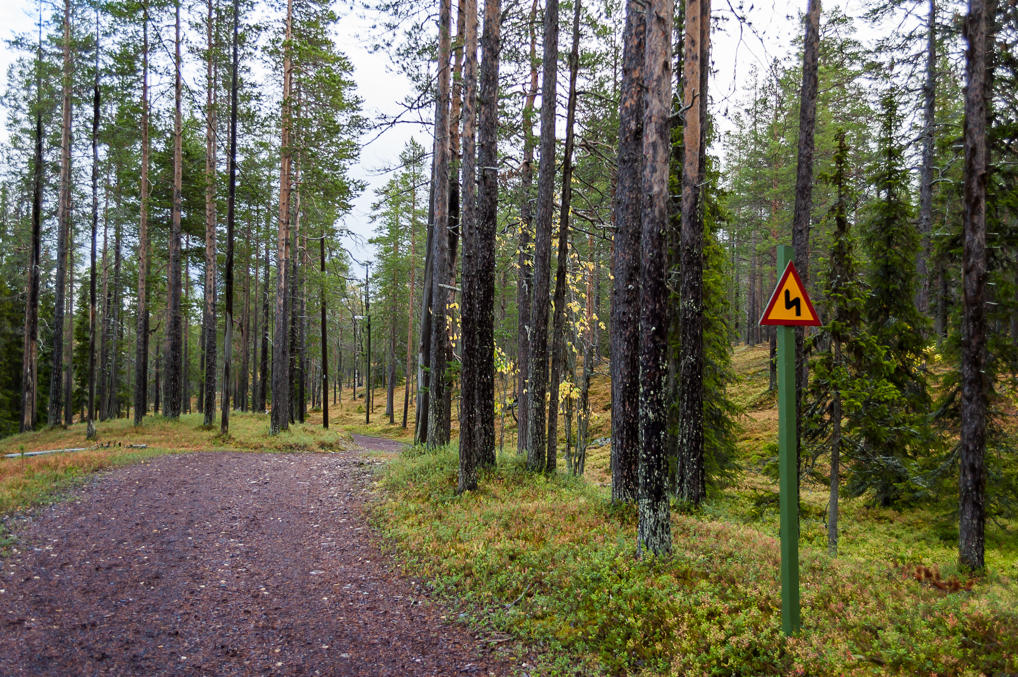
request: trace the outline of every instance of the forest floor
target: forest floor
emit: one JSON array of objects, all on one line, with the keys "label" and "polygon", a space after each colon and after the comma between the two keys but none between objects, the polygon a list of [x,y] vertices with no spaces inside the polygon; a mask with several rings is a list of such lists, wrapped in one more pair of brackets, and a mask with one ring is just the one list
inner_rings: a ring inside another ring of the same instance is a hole
[{"label": "forest floor", "polygon": [[[431,673],[456,672],[471,665],[483,671],[541,674],[1018,674],[1018,520],[996,519],[987,524],[987,573],[974,578],[958,570],[953,499],[894,508],[875,507],[866,497],[842,497],[840,555],[827,555],[823,469],[802,481],[800,516],[803,632],[789,639],[781,634],[776,474],[776,402],[768,387],[767,348],[738,346],[732,358],[737,377],[729,392],[739,407],[737,477],[694,512],[676,504],[672,521],[675,554],[663,560],[635,558],[636,514],[630,506],[612,507],[609,498],[610,385],[600,366],[591,387],[591,440],[584,477],[542,475],[528,473],[517,455],[511,398],[501,389],[497,420],[498,470],[483,473],[479,492],[456,496],[456,446],[428,453],[401,445],[413,437],[413,401],[405,430],[401,424],[403,390],[396,389],[394,423],[385,416],[385,391],[376,389],[370,422],[366,422],[362,389],[330,405],[331,432],[321,429],[321,411],[271,438],[265,414],[234,413],[228,438],[203,428],[197,413],[175,422],[152,416],[137,430],[125,419],[100,423],[98,448],[84,441],[84,425],[14,436],[0,442],[2,453],[85,446],[82,452],[0,460],[0,610],[8,639],[0,639],[0,656],[44,661],[69,645],[94,646],[116,639],[102,628],[118,625],[160,638],[147,649],[174,653],[136,655],[124,641],[91,657],[96,672],[148,672],[121,661],[172,658],[167,672],[224,672],[293,671],[329,660],[325,675],[353,664],[335,660],[334,647],[354,616],[336,611],[348,603],[343,555],[322,544],[350,542],[360,571],[379,572],[368,595],[395,585],[395,609],[414,631],[435,631],[453,645],[451,663],[432,663]],[[176,556],[163,534],[189,544],[199,531],[211,556],[205,570],[173,573],[168,580],[146,578],[145,558]],[[182,599],[181,612],[164,606],[167,619],[133,627],[125,614]],[[103,624],[89,628],[75,608],[105,591],[107,608],[90,607]],[[213,629],[187,638],[163,636],[166,624]],[[80,566],[108,548],[114,568],[89,571]],[[287,639],[269,620],[305,614]],[[394,663],[367,664],[366,673],[404,672],[398,653]],[[47,580],[77,592],[47,599]],[[374,656],[373,638],[347,654]],[[204,492],[203,508],[192,510],[189,491]],[[422,600],[425,591],[439,606],[402,604],[404,599]],[[14,606],[11,595],[21,589],[35,596]],[[360,517],[363,510],[379,539],[372,541]],[[254,615],[258,621],[228,626],[232,617]],[[282,601],[267,611],[261,604],[278,593]],[[86,479],[107,468],[116,470],[94,483]],[[292,535],[297,552],[279,552]],[[144,486],[147,504],[131,508]],[[403,614],[423,607],[417,621]],[[69,495],[73,501],[39,508]],[[172,480],[161,485],[151,470]],[[372,470],[378,480],[368,498]]]},{"label": "forest floor", "polygon": [[232,452],[165,455],[99,475],[64,500],[26,516],[7,518],[14,539],[0,563],[0,675],[68,675],[79,674],[186,675],[374,675],[507,674],[517,664],[505,636],[478,636],[430,601],[423,585],[399,574],[380,550],[365,521],[364,506],[370,500],[373,468],[399,449],[393,442],[357,436],[351,449],[321,453],[252,454]]}]

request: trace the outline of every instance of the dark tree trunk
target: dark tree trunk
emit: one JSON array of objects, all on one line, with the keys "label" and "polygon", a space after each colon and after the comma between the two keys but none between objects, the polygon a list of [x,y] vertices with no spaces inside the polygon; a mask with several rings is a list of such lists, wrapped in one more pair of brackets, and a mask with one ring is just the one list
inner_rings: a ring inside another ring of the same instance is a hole
[{"label": "dark tree trunk", "polygon": [[229,393],[232,386],[234,263],[235,202],[236,198],[236,161],[238,94],[238,45],[239,7],[238,0],[233,0],[233,10],[231,76],[230,128],[229,137],[227,220],[227,234],[225,268],[224,309],[224,362],[221,417],[221,434],[226,437],[229,433],[230,398]]},{"label": "dark tree trunk", "polygon": [[148,61],[148,0],[142,0],[143,22],[141,129],[142,155],[141,164],[138,260],[137,309],[134,402],[135,409],[134,426],[140,426],[147,409],[149,316],[147,302],[147,285],[149,254],[148,230],[147,226],[149,186],[148,182],[149,142]]},{"label": "dark tree trunk", "polygon": [[543,38],[541,128],[534,259],[534,276],[531,306],[532,326],[530,349],[528,413],[528,467],[532,470],[545,470],[547,465],[546,450],[546,414],[545,403],[548,381],[548,327],[550,275],[551,236],[556,166],[555,149],[556,97],[559,25],[558,0],[546,0],[545,8]]},{"label": "dark tree trunk", "polygon": [[479,186],[475,242],[476,292],[476,320],[474,324],[477,352],[475,358],[474,403],[477,410],[473,440],[477,453],[476,460],[481,467],[494,467],[496,463],[494,419],[494,334],[493,313],[495,286],[498,178],[497,143],[498,84],[501,18],[500,0],[485,0],[483,35],[481,39],[482,60],[480,70],[480,85],[478,135]]},{"label": "dark tree trunk", "polygon": [[[697,506],[705,497],[705,471],[703,413],[703,224],[700,191],[704,172],[707,81],[709,58],[710,0],[688,0],[684,44],[684,79],[683,108],[686,112],[683,130],[684,158],[683,162],[680,246],[679,320],[680,334],[679,358],[678,467],[678,490],[681,498]],[[641,393],[645,390],[641,381]]]},{"label": "dark tree trunk", "polygon": [[169,243],[167,330],[167,351],[164,377],[165,387],[163,408],[165,415],[172,419],[179,418],[181,401],[182,348],[181,266],[182,156],[182,71],[180,21],[180,0],[175,3],[175,55],[173,156],[173,179],[170,238]]},{"label": "dark tree trunk", "polygon": [[[108,382],[108,411],[107,418],[119,416],[119,367],[120,347],[123,335],[123,324],[121,318],[121,293],[120,279],[122,259],[122,229],[121,220],[116,218],[114,228],[114,267],[112,291],[113,300],[112,309],[110,364]],[[118,204],[120,185],[118,180],[117,186]]]},{"label": "dark tree trunk", "polygon": [[100,52],[99,11],[96,7],[96,31],[95,64],[93,87],[93,112],[91,144],[92,148],[91,186],[92,190],[92,210],[89,282],[89,332],[88,365],[87,426],[86,439],[94,439],[96,433],[94,423],[95,418],[96,380],[96,324],[97,320],[96,279],[97,237],[99,210],[98,192],[99,170],[98,140],[100,119],[100,76],[99,69]]},{"label": "dark tree trunk", "polygon": [[616,230],[611,255],[612,284],[610,317],[611,417],[611,453],[612,501],[631,502],[636,500],[638,479],[639,427],[639,289],[641,238],[641,184],[643,157],[643,126],[644,102],[642,95],[646,25],[644,18],[644,3],[640,0],[627,0],[624,36],[620,113],[618,171],[613,217]]},{"label": "dark tree trunk", "polygon": [[552,335],[552,351],[548,419],[548,438],[546,472],[555,472],[557,460],[557,423],[560,381],[566,358],[565,314],[567,279],[569,255],[569,221],[572,192],[572,157],[575,137],[574,129],[576,102],[576,86],[579,64],[579,25],[581,0],[573,0],[572,44],[569,56],[569,86],[567,98],[567,113],[563,161],[561,199],[559,222],[558,252]]},{"label": "dark tree trunk", "polygon": [[417,188],[416,175],[412,184],[410,219],[410,245],[409,256],[410,264],[409,289],[407,311],[407,338],[406,365],[402,425],[403,430],[407,429],[409,401],[413,369],[413,313],[416,290],[415,291],[416,275],[416,240]]},{"label": "dark tree trunk", "polygon": [[35,65],[36,77],[35,125],[33,167],[33,185],[31,219],[31,238],[27,290],[22,373],[21,432],[33,429],[37,422],[38,390],[38,321],[40,282],[42,187],[43,177],[43,134],[41,88],[41,69],[42,31],[40,22],[38,46]]},{"label": "dark tree trunk", "polygon": [[517,302],[518,310],[517,341],[517,361],[518,377],[516,394],[518,415],[517,432],[517,452],[522,455],[526,452],[530,408],[528,404],[531,319],[531,301],[533,278],[533,265],[531,235],[533,224],[532,193],[534,144],[533,125],[533,111],[538,88],[538,78],[536,52],[536,25],[537,0],[533,0],[528,22],[530,42],[529,60],[530,66],[530,80],[523,108],[523,125],[524,147],[520,176],[520,212],[521,220],[518,250]]},{"label": "dark tree trunk", "polygon": [[[674,7],[671,0],[650,0],[647,4],[644,75],[645,97],[642,183],[643,187],[640,292],[640,444],[638,474],[638,549],[659,556],[671,552],[670,508],[667,492],[667,460],[666,445],[667,406],[665,394],[665,382],[667,367],[667,326],[666,250],[664,234],[667,227],[669,198],[668,184],[670,140],[671,83],[672,67],[671,42]],[[692,7],[701,0],[690,0],[690,10],[687,15],[687,51],[692,44],[699,55],[701,37],[699,15]],[[690,129],[690,117],[687,112],[686,129]],[[690,39],[689,28],[697,32]],[[700,110],[694,104],[689,110]]]},{"label": "dark tree trunk", "polygon": [[430,351],[430,369],[428,402],[427,443],[431,448],[448,444],[449,436],[446,391],[449,386],[446,373],[447,351],[446,321],[449,292],[446,288],[450,278],[449,231],[450,123],[449,111],[450,89],[450,40],[451,0],[440,0],[439,19],[438,80],[435,123],[434,206],[434,227],[432,243],[431,297],[432,301]]},{"label": "dark tree trunk", "polygon": [[935,140],[935,115],[937,80],[937,43],[936,38],[937,0],[928,0],[927,32],[926,39],[926,70],[923,88],[923,109],[922,154],[920,174],[920,193],[918,223],[918,228],[921,240],[921,247],[917,260],[917,275],[920,282],[917,297],[917,309],[924,315],[929,312],[930,286],[930,272],[929,268],[931,247],[930,237],[932,222],[933,200],[933,183]]},{"label": "dark tree trunk", "polygon": [[262,318],[261,337],[258,391],[256,405],[256,410],[263,413],[266,411],[267,395],[268,384],[270,379],[269,370],[269,306],[269,274],[270,270],[269,261],[269,244],[265,243],[262,294]]},{"label": "dark tree trunk", "polygon": [[63,35],[62,106],[60,182],[58,209],[58,232],[56,256],[56,270],[54,286],[55,297],[53,327],[53,344],[48,411],[48,425],[55,426],[60,425],[63,406],[62,376],[64,372],[65,295],[66,291],[67,264],[71,225],[71,142],[72,70],[70,36],[70,0],[64,0]]},{"label": "dark tree trunk", "polygon": [[322,275],[320,290],[320,326],[321,348],[321,369],[323,424],[324,429],[329,429],[328,391],[329,387],[328,372],[328,350],[326,291],[326,267],[325,244],[325,233],[323,228],[322,236],[319,241],[320,247],[320,271]]},{"label": "dark tree trunk", "polygon": [[217,92],[218,88],[216,62],[213,55],[215,47],[213,29],[215,24],[212,0],[208,0],[207,47],[208,51],[207,70],[205,185],[205,246],[204,305],[202,335],[203,344],[202,349],[204,365],[203,378],[202,410],[204,415],[203,425],[211,429],[215,416],[217,366],[216,362],[217,340],[216,321],[216,226],[217,220],[215,187],[217,178],[216,173],[217,139],[216,135],[217,117]]},{"label": "dark tree trunk", "polygon": [[[818,84],[819,32],[821,0],[809,0],[805,21],[806,26],[804,42],[803,75],[800,96],[798,150],[792,234],[795,264],[804,285],[809,286],[809,238],[812,204],[814,141]],[[808,364],[805,354],[805,328],[797,327],[795,333],[796,377],[796,402],[797,420],[802,420],[802,393],[808,382]],[[801,430],[797,427],[795,436],[797,457],[801,448]]]},{"label": "dark tree trunk", "polygon": [[962,566],[974,570],[984,569],[985,492],[986,478],[985,460],[988,379],[985,373],[987,355],[985,305],[987,274],[986,228],[986,190],[988,175],[987,118],[991,90],[988,69],[989,51],[992,45],[992,23],[995,11],[994,0],[970,0],[965,32],[967,40],[964,139],[965,158],[964,179],[962,309],[961,410],[959,546],[959,561]]},{"label": "dark tree trunk", "polygon": [[462,164],[462,197],[461,228],[463,248],[462,303],[461,324],[462,328],[461,387],[458,493],[477,489],[477,470],[479,446],[476,436],[479,413],[476,398],[476,385],[478,366],[477,321],[478,303],[476,286],[479,282],[477,274],[477,190],[476,125],[477,75],[478,65],[477,8],[475,0],[465,0],[462,6],[464,31],[463,53]]},{"label": "dark tree trunk", "polygon": [[289,428],[289,387],[288,368],[289,358],[287,308],[287,279],[289,275],[290,233],[290,208],[289,203],[291,150],[290,146],[292,57],[289,45],[292,37],[293,0],[288,0],[285,40],[283,98],[281,114],[281,146],[279,222],[277,244],[277,273],[272,370],[272,406],[270,428],[271,435]]}]

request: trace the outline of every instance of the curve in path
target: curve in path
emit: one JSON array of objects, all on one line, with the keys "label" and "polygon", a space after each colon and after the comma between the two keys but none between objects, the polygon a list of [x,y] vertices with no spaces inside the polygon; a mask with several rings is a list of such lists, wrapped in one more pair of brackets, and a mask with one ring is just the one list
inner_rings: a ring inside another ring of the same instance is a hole
[{"label": "curve in path", "polygon": [[416,583],[401,578],[374,544],[362,510],[368,493],[372,464],[355,451],[332,454],[266,454],[202,453],[163,457],[100,477],[72,500],[46,508],[17,530],[16,547],[0,563],[0,675],[407,675],[504,674],[511,671],[509,661],[481,648],[483,644],[463,626],[448,622]]}]

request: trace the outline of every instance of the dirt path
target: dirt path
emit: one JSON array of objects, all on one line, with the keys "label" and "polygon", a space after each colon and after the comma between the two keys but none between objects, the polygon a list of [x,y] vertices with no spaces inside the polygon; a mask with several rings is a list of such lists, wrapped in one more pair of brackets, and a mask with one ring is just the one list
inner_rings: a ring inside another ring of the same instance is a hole
[{"label": "dirt path", "polygon": [[399,577],[373,543],[363,512],[370,479],[370,461],[357,451],[332,454],[193,454],[163,457],[104,476],[79,493],[78,498],[44,509],[16,530],[17,544],[0,565],[0,675],[402,675],[507,674],[512,663],[482,648],[489,645],[460,625],[449,623],[417,584]]}]

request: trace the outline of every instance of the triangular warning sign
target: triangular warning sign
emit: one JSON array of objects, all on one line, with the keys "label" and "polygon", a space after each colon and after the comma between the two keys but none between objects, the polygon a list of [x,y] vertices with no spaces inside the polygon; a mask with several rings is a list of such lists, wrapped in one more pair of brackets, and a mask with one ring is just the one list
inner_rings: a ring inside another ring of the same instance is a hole
[{"label": "triangular warning sign", "polygon": [[761,325],[810,326],[820,326],[821,322],[810,300],[793,262],[790,260],[776,287],[759,323]]}]

